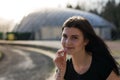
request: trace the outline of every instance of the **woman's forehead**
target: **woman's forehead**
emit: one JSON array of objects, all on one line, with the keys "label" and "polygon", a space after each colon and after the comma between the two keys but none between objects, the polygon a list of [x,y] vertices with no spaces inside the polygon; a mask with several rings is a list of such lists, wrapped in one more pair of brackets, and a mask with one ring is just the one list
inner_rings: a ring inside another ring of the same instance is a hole
[{"label": "woman's forehead", "polygon": [[69,33],[67,34],[72,34],[76,35],[83,34],[81,33],[83,32],[78,29],[74,27],[70,27],[69,29],[69,27],[65,27],[62,33],[66,34]]},{"label": "woman's forehead", "polygon": [[80,32],[82,31],[77,28],[73,27],[68,28],[70,27],[66,27],[63,29],[63,33],[64,31],[71,32]]}]

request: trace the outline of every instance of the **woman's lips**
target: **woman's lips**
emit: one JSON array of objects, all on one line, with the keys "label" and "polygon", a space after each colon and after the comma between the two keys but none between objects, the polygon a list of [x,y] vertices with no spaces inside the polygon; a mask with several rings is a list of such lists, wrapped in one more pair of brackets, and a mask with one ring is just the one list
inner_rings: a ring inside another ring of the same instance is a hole
[{"label": "woman's lips", "polygon": [[66,47],[67,51],[68,50],[74,49],[74,47]]},{"label": "woman's lips", "polygon": [[74,48],[75,47],[66,47],[64,48],[67,54],[70,54],[71,52]]}]

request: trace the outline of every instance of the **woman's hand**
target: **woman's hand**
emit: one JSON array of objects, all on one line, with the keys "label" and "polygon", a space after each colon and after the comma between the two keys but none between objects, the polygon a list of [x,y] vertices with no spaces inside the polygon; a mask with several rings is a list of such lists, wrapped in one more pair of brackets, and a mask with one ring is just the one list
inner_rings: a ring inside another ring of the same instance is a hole
[{"label": "woman's hand", "polygon": [[[66,52],[65,49],[62,49],[57,51],[55,59],[54,60],[55,65],[57,66],[58,69],[56,75],[57,78],[61,78],[61,79],[59,79],[59,80],[62,80],[64,78],[65,72],[66,71]],[[57,80],[58,80],[58,79]]]}]

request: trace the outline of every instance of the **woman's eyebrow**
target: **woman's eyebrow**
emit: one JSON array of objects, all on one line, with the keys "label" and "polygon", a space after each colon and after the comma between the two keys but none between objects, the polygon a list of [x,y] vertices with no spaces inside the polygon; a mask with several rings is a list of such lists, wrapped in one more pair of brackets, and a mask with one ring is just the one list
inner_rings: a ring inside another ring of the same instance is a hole
[{"label": "woman's eyebrow", "polygon": [[79,35],[78,35],[72,35],[70,36],[79,37]]},{"label": "woman's eyebrow", "polygon": [[62,36],[67,36],[67,34],[63,33]]},{"label": "woman's eyebrow", "polygon": [[[79,35],[78,34],[74,34],[70,36],[79,37]],[[65,33],[63,33],[62,36],[67,36],[67,34]]]}]

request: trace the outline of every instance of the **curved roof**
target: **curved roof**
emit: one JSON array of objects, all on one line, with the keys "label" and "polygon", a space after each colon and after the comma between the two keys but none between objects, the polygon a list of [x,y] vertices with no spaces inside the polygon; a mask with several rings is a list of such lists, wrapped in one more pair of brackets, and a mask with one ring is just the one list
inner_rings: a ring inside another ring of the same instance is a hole
[{"label": "curved roof", "polygon": [[63,22],[67,19],[72,16],[82,16],[86,18],[92,25],[92,26],[97,27],[114,27],[114,25],[113,25],[104,19],[97,15],[91,13],[78,10],[70,9],[60,9],[57,8],[53,9],[42,9],[38,11],[31,13],[27,16],[23,18],[21,22],[14,30],[14,31],[23,32],[29,32],[33,31],[33,32],[39,29],[39,27],[44,27],[48,26],[53,27],[59,26],[58,27],[62,26]]}]

